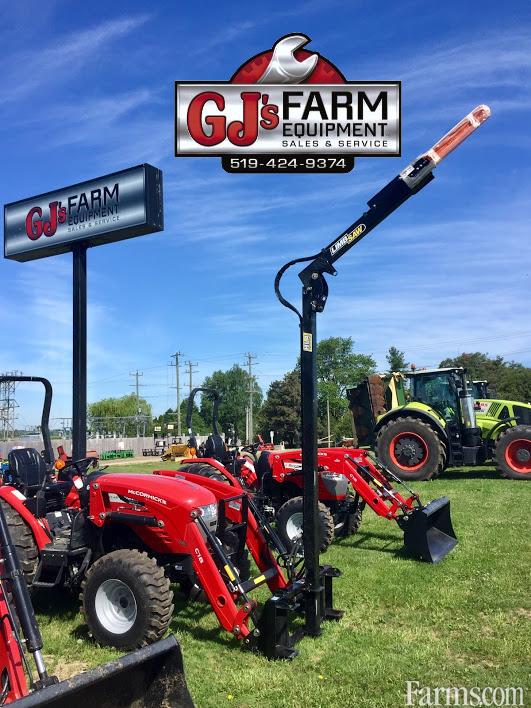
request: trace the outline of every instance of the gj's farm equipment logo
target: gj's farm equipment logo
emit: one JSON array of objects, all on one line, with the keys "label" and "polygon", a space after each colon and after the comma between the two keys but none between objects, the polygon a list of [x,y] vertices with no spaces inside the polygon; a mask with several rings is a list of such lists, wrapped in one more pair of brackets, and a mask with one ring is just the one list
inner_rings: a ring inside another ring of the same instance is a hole
[{"label": "gj's farm equipment logo", "polygon": [[66,252],[72,249],[74,243],[82,241],[91,246],[112,242],[162,230],[163,226],[162,185],[162,173],[151,165],[144,164],[5,205],[4,210],[4,257],[22,261],[26,261]]},{"label": "gj's farm equipment logo", "polygon": [[50,237],[56,233],[59,224],[66,224],[69,232],[80,230],[91,227],[93,222],[97,225],[102,221],[116,221],[118,217],[119,201],[119,185],[117,181],[111,188],[105,187],[92,190],[88,194],[84,192],[69,195],[64,203],[60,201],[51,201],[48,206],[48,216],[44,216],[43,209],[39,206],[32,206],[27,213],[25,220],[25,228],[28,239],[37,240],[43,235]]},{"label": "gj's farm equipment logo", "polygon": [[278,40],[273,48],[258,54],[243,64],[228,82],[175,82],[175,155],[180,156],[221,156],[224,168],[230,171],[347,171],[353,168],[355,156],[400,156],[400,81],[348,82],[337,67],[320,55],[305,48],[311,38],[301,34],[290,34]]}]

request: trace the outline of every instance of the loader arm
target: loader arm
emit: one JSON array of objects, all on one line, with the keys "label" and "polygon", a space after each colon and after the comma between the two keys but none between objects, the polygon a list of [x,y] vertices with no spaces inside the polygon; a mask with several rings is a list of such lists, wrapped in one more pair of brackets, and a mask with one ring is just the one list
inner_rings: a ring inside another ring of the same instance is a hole
[{"label": "loader arm", "polygon": [[[418,501],[418,496],[413,493],[406,498],[396,490],[385,475],[371,462],[364,450],[345,448],[318,448],[318,471],[340,474],[347,478],[356,494],[378,515],[384,518],[396,520],[399,515],[409,513]],[[302,450],[296,450],[275,454],[272,459],[273,475],[286,478],[291,474],[301,474],[302,466]],[[299,464],[299,470],[286,469],[286,464]]]},{"label": "loader arm", "polygon": [[[266,537],[271,541],[271,534],[275,537],[272,542],[273,547],[281,554],[287,554],[287,550],[282,545],[275,533],[261,517],[260,512],[253,503],[251,494],[244,490],[238,480],[234,477],[219,463],[215,465],[231,485],[206,477],[201,477],[199,483],[197,474],[171,470],[156,470],[154,474],[176,478],[181,478],[191,482],[198,483],[212,491],[221,505],[223,516],[234,525],[246,523],[246,545],[261,574],[252,581],[255,587],[266,582],[271,592],[286,588],[288,583],[283,570],[276,558]],[[243,501],[244,496],[247,501],[248,506],[244,519],[243,512],[244,505]],[[214,464],[217,460],[209,460],[209,464]],[[236,496],[234,490],[238,492]]]}]

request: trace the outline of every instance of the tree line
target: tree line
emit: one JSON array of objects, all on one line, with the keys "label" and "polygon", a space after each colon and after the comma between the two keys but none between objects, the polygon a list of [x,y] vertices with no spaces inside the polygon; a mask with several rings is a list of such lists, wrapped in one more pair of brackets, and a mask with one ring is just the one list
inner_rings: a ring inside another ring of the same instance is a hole
[{"label": "tree line", "polygon": [[[246,428],[246,409],[249,405],[249,392],[253,390],[254,434],[260,433],[268,441],[270,430],[274,431],[275,442],[283,441],[290,445],[298,445],[300,441],[300,361],[281,378],[272,382],[264,396],[257,379],[237,364],[224,371],[220,369],[204,379],[202,387],[217,389],[220,395],[219,420],[221,430],[227,433],[234,430],[240,439],[244,439]],[[352,424],[346,396],[347,388],[355,386],[368,376],[376,372],[376,363],[372,355],[356,352],[354,341],[349,337],[330,337],[319,342],[317,349],[318,408],[318,436],[326,439],[329,422],[332,442],[352,435]],[[439,367],[462,366],[467,369],[470,380],[487,380],[498,398],[527,402],[531,401],[531,369],[517,362],[505,360],[502,356],[490,357],[487,353],[474,352],[443,359]],[[134,394],[118,398],[110,398],[90,404],[88,408],[89,420],[109,416],[136,416],[137,402]],[[207,395],[194,402],[192,428],[198,434],[208,434],[212,429],[212,401]],[[169,408],[161,415],[153,417],[150,403],[140,397],[138,408],[150,419],[145,432],[152,435],[154,426],[177,422],[176,408]],[[402,351],[391,345],[386,356],[388,371],[407,371],[410,365]],[[181,402],[182,432],[186,435],[186,412],[188,403],[186,399]],[[134,435],[137,427],[133,420],[127,424],[127,435]]]}]

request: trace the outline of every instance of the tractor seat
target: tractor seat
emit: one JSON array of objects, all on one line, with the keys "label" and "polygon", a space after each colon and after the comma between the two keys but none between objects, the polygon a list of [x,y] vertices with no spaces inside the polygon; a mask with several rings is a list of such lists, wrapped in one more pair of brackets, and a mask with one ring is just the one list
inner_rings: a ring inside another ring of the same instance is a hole
[{"label": "tractor seat", "polygon": [[40,453],[33,448],[25,448],[11,450],[8,455],[9,466],[13,476],[13,480],[16,485],[21,487],[26,496],[31,496],[37,492],[44,484],[48,474],[47,465]]},{"label": "tractor seat", "polygon": [[226,456],[226,451],[225,444],[221,436],[214,434],[209,435],[205,444],[205,458],[213,458],[223,462]]},{"label": "tractor seat", "polygon": [[255,465],[255,469],[258,479],[261,484],[265,476],[271,474],[271,466],[269,460],[270,452],[263,451],[257,461]]},{"label": "tractor seat", "polygon": [[32,448],[12,449],[8,455],[8,460],[13,483],[22,490],[25,496],[32,497],[42,488],[47,498],[56,496],[63,497],[67,495],[73,485],[71,481],[48,482],[48,469],[43,457],[38,451]]}]

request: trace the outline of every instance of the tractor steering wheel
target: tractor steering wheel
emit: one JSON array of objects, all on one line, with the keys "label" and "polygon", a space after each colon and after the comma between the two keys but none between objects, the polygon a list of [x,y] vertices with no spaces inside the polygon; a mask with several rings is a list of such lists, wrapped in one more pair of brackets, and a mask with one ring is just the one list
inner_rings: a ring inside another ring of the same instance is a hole
[{"label": "tractor steering wheel", "polygon": [[77,474],[85,485],[87,474],[87,469],[97,461],[98,457],[86,457],[76,461],[70,461],[66,462],[64,467],[57,472],[57,479],[61,481],[73,481],[74,474]]}]

